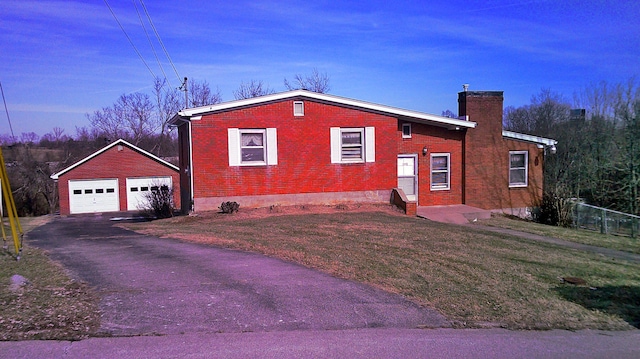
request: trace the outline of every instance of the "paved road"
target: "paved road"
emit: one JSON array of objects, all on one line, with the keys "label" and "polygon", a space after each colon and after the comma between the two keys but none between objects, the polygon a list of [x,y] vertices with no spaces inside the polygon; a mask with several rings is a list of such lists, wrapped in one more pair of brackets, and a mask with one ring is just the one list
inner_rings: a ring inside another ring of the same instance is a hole
[{"label": "paved road", "polygon": [[338,279],[298,265],[260,255],[142,235],[116,227],[109,217],[92,215],[79,217],[57,217],[51,222],[30,232],[27,239],[27,244],[48,250],[52,258],[62,263],[77,278],[87,282],[96,289],[101,298],[100,307],[102,314],[101,333],[111,336],[280,331],[301,330],[330,330],[379,327],[390,328],[447,327],[449,322],[435,310],[421,307],[402,298],[361,284]]},{"label": "paved road", "polygon": [[537,358],[574,358],[578,359],[601,358],[637,358],[640,351],[640,331],[617,332],[585,331],[573,332],[556,330],[543,332],[490,329],[479,330],[370,328],[341,330],[206,334],[202,333],[180,335],[103,338],[92,338],[78,342],[44,341],[0,342],[0,358],[63,358],[67,359],[84,358],[227,358],[231,359],[260,358],[368,358],[431,358],[464,359]]}]

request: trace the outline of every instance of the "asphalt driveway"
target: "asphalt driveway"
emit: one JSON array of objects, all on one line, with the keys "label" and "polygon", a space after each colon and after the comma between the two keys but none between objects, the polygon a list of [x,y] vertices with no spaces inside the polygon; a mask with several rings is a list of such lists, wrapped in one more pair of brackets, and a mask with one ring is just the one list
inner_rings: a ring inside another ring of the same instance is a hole
[{"label": "asphalt driveway", "polygon": [[72,276],[93,286],[100,297],[100,308],[102,312],[101,334],[117,336],[194,333],[223,333],[371,328],[375,327],[394,328],[448,327],[448,321],[433,309],[421,307],[398,296],[361,284],[343,280],[294,264],[256,254],[236,251],[137,234],[114,226],[111,216],[89,215],[90,216],[57,217],[51,222],[28,233],[26,240],[29,245],[46,249],[51,257],[69,270]]}]

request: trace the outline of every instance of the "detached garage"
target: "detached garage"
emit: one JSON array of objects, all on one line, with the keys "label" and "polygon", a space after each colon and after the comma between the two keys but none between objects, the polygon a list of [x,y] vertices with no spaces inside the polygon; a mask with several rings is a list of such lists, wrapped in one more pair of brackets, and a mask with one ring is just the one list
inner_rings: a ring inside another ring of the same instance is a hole
[{"label": "detached garage", "polygon": [[179,175],[177,167],[125,141],[120,139],[69,167],[51,176],[58,184],[60,211],[62,215],[86,213],[93,213],[127,211],[135,211],[145,208],[147,193],[165,185],[173,189],[175,206],[180,209],[179,196]]}]

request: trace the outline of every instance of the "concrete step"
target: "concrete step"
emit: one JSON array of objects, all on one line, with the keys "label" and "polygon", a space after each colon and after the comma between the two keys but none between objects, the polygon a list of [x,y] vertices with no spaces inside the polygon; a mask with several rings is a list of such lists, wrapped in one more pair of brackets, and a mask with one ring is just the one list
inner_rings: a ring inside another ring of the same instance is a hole
[{"label": "concrete step", "polygon": [[424,218],[435,221],[444,223],[459,224],[467,224],[475,220],[482,219],[486,219],[491,217],[491,211],[464,205],[451,205],[449,206],[432,206],[418,207],[417,214],[418,217]]}]

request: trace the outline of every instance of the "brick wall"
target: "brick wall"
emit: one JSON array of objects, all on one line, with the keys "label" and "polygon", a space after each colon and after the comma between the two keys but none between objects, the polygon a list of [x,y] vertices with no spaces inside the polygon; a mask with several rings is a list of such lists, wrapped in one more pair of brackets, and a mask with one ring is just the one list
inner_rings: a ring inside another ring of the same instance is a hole
[{"label": "brick wall", "polygon": [[[453,130],[422,124],[412,123],[412,138],[402,138],[402,127],[403,121],[398,121],[397,135],[398,141],[398,154],[418,154],[418,206],[462,204],[462,158],[464,130]],[[450,190],[431,190],[430,158],[432,153],[449,153],[451,169],[450,176]],[[423,149],[426,145],[428,151],[427,155],[423,155]]]},{"label": "brick wall", "polygon": [[[192,121],[194,198],[204,200],[199,203],[207,203],[206,198],[219,198],[229,196],[252,196],[338,192],[365,192],[388,191],[396,186],[397,180],[396,166],[397,150],[397,120],[391,117],[308,100],[304,101],[304,117],[293,116],[293,99],[273,103],[202,116],[201,120]],[[278,164],[266,166],[229,166],[228,141],[228,128],[250,129],[255,128],[276,128],[278,141]],[[331,164],[330,127],[364,127],[375,126],[375,143],[376,157],[374,163]],[[200,207],[195,210],[209,210],[216,209]]]},{"label": "brick wall", "polygon": [[178,172],[124,145],[122,146],[115,146],[64,174],[59,177],[58,182],[60,213],[67,216],[70,212],[69,203],[69,193],[68,180],[97,179],[118,179],[120,210],[127,211],[127,203],[126,178],[137,177],[166,176],[172,176],[172,180],[174,192],[174,199],[176,207],[180,208],[179,187],[179,179]]},{"label": "brick wall", "polygon": [[[469,120],[478,123],[477,128],[468,130],[466,134],[464,148],[465,163],[464,174],[465,180],[463,198],[465,204],[485,209],[521,208],[533,205],[537,199],[541,198],[543,185],[543,149],[538,149],[536,145],[524,142],[504,139],[502,133],[503,93],[496,91],[469,91],[459,93],[459,115],[464,116],[469,116]],[[527,187],[510,188],[508,180],[509,172],[509,150],[525,150],[529,152],[529,160],[528,165],[529,179]]]}]

